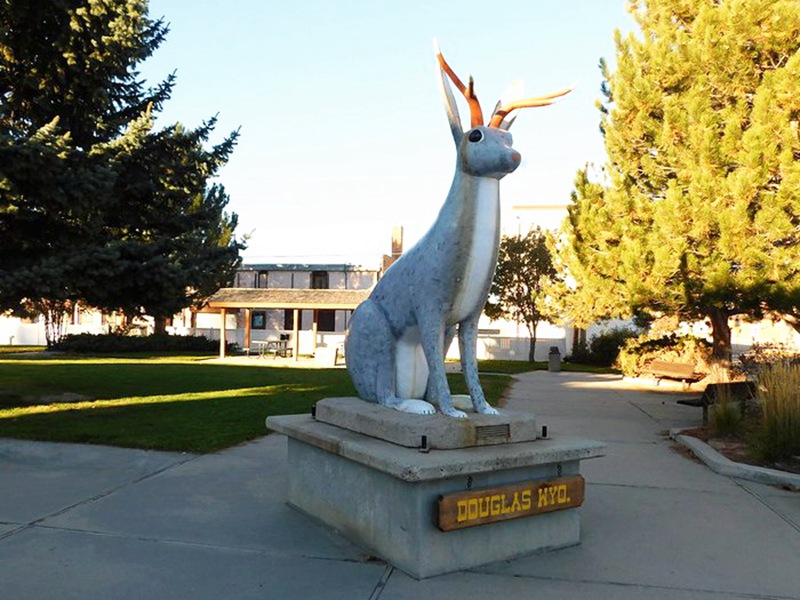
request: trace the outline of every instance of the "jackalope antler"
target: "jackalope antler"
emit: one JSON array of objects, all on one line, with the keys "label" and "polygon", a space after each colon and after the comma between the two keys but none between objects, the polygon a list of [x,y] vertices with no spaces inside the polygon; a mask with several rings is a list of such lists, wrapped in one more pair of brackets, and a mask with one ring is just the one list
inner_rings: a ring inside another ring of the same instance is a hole
[{"label": "jackalope antler", "polygon": [[[437,46],[436,53],[439,64],[447,114],[459,157],[451,189],[436,221],[426,235],[385,273],[366,300],[353,313],[346,342],[347,367],[361,398],[403,411],[422,414],[433,414],[437,403],[441,412],[452,417],[466,417],[465,413],[454,408],[444,369],[444,357],[457,330],[463,371],[474,410],[479,413],[497,414],[486,401],[478,377],[476,354],[478,322],[487,298],[497,260],[500,239],[499,180],[519,166],[520,156],[511,146],[513,140],[507,131],[514,118],[511,113],[521,108],[547,106],[570,92],[571,88],[547,95],[497,105],[486,127],[471,77],[465,86],[447,64]],[[470,108],[470,130],[464,133],[448,78],[464,96]]]},{"label": "jackalope antler", "polygon": [[[551,105],[573,90],[574,86],[550,94],[526,98],[512,101],[505,104],[497,103],[487,127],[508,130],[515,117],[505,118],[513,111],[524,108],[539,107]],[[484,124],[481,107],[474,90],[474,81],[470,75],[468,86],[465,86],[445,60],[436,42],[433,43],[442,74],[446,97],[449,105],[456,106],[449,87],[444,79],[445,73],[464,96],[468,103],[470,109],[471,123],[470,127],[476,127]]]}]

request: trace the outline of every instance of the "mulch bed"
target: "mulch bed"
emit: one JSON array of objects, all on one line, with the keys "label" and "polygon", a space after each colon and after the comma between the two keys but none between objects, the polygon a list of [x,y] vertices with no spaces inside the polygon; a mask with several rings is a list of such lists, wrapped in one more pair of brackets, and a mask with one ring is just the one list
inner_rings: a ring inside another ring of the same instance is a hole
[{"label": "mulch bed", "polygon": [[760,460],[752,456],[746,441],[743,436],[721,436],[715,437],[709,426],[701,426],[693,429],[682,431],[682,434],[697,438],[707,443],[718,452],[732,461],[794,473],[800,475],[800,457],[794,457],[787,461],[772,462]]}]

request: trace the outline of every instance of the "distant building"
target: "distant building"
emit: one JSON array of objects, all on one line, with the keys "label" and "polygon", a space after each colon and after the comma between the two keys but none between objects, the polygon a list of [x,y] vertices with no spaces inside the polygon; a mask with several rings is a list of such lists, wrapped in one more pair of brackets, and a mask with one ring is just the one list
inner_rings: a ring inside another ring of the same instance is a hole
[{"label": "distant building", "polygon": [[[391,254],[384,256],[380,264],[370,265],[287,262],[264,264],[246,264],[238,271],[232,288],[223,288],[210,298],[205,308],[197,316],[195,333],[219,340],[223,314],[225,321],[225,340],[253,351],[265,341],[287,338],[293,355],[323,355],[342,345],[352,312],[368,295],[370,288],[403,252],[403,228],[394,228],[392,236]],[[493,321],[482,315],[479,325],[478,358],[524,360],[528,357],[529,337],[525,326],[503,320]],[[548,225],[555,228],[566,213],[566,206],[513,207],[512,213],[520,212],[520,218],[509,219],[525,233],[546,216]],[[542,322],[537,330],[537,358],[544,360],[550,348],[555,345],[563,355],[569,351],[567,329]],[[455,339],[446,356],[452,359],[459,357],[458,343]],[[504,231],[506,235],[518,232]]]},{"label": "distant building", "polygon": [[234,287],[221,289],[210,298],[205,307],[197,316],[195,333],[219,339],[223,321],[225,325],[225,340],[251,350],[264,341],[288,339],[292,355],[296,358],[301,354],[315,355],[320,348],[333,349],[342,344],[352,311],[367,297],[370,289],[377,281],[381,271],[379,267],[348,264],[273,263],[245,265],[236,273]]},{"label": "distant building", "polygon": [[557,231],[568,214],[568,204],[515,204],[502,216],[503,235],[522,235],[526,234],[537,226],[544,230]]}]

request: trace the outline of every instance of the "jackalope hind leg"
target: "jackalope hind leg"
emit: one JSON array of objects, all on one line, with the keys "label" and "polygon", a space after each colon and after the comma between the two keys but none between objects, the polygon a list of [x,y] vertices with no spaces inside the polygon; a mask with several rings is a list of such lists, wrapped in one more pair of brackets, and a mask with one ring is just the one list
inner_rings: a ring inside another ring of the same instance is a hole
[{"label": "jackalope hind leg", "polygon": [[393,369],[388,368],[393,364],[394,345],[391,329],[380,307],[369,298],[361,304],[353,314],[345,344],[345,352],[348,357],[347,368],[360,397],[371,402],[381,402],[380,397],[394,393]]},{"label": "jackalope hind leg", "polygon": [[396,377],[396,342],[390,326],[381,308],[374,301],[366,300],[355,311],[351,320],[349,333],[346,342],[346,355],[351,357],[347,364],[353,382],[361,398],[393,409],[416,414],[432,414],[436,411],[433,406],[423,400],[403,399],[397,397]]},{"label": "jackalope hind leg", "polygon": [[[421,399],[409,398],[401,398],[397,396],[397,391],[396,350],[391,352],[388,362],[382,362],[376,375],[377,402],[383,406],[403,412],[414,414],[435,414],[436,410],[431,404]],[[394,341],[389,346],[395,347]]]},{"label": "jackalope hind leg", "polygon": [[498,414],[498,411],[487,403],[479,380],[476,351],[478,324],[478,318],[469,318],[459,324],[459,346],[463,373],[466,383],[475,411],[482,414]]}]

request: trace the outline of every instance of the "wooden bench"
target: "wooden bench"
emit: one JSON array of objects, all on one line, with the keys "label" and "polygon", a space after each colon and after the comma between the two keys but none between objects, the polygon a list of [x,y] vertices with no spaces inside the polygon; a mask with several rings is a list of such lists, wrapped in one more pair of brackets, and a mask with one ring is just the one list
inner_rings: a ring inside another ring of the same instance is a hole
[{"label": "wooden bench", "polygon": [[755,383],[748,381],[708,384],[702,395],[698,398],[680,399],[676,403],[689,406],[703,407],[703,424],[708,424],[708,407],[718,402],[720,397],[724,397],[729,401],[738,402],[743,415],[747,402],[755,398],[756,388]]},{"label": "wooden bench", "polygon": [[653,360],[646,368],[644,372],[654,376],[657,380],[657,385],[663,379],[671,379],[683,382],[685,388],[690,387],[692,383],[703,379],[706,375],[695,372],[695,365],[690,363],[684,363],[659,360]]}]

